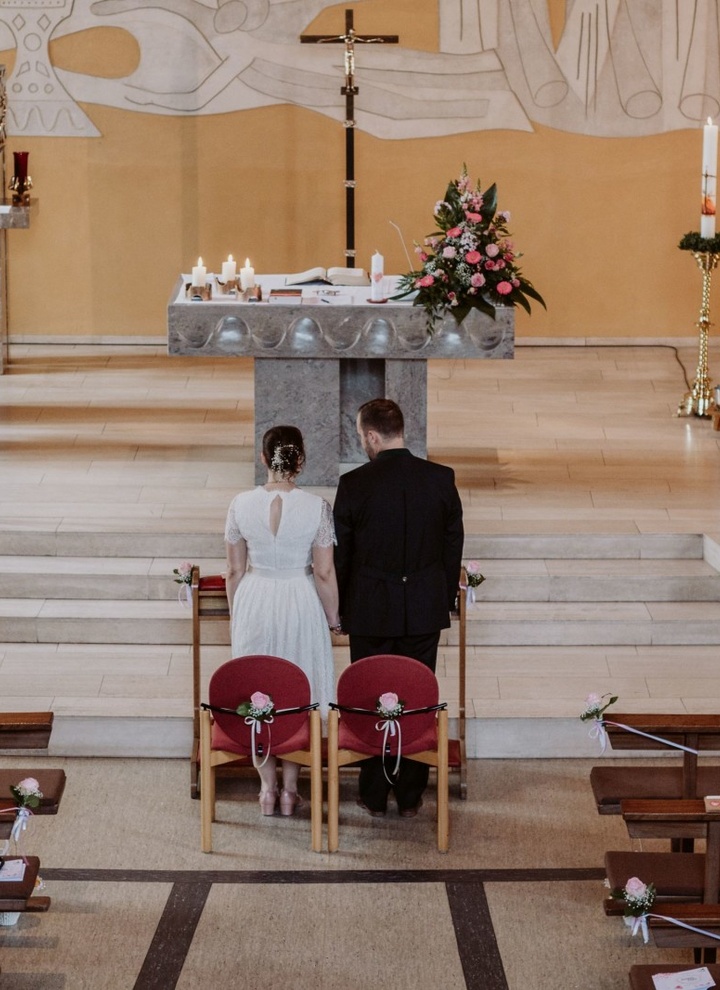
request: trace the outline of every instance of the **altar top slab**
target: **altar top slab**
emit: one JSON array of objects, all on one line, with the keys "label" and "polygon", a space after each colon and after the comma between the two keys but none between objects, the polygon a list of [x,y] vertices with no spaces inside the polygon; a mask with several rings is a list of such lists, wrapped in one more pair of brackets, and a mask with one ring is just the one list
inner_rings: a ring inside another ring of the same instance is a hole
[{"label": "altar top slab", "polygon": [[[514,310],[509,307],[497,307],[494,319],[473,309],[459,326],[451,315],[437,323],[433,333],[428,333],[424,308],[400,301],[375,304],[369,303],[370,287],[343,287],[304,285],[300,304],[237,301],[239,297],[220,294],[214,275],[207,276],[213,287],[212,299],[205,301],[192,300],[185,292],[191,276],[181,275],[175,285],[168,304],[168,352],[174,355],[242,356],[286,358],[352,359],[385,358],[407,360],[437,358],[512,358],[514,354]],[[272,288],[285,287],[285,275],[269,275],[255,278],[266,300]]]}]

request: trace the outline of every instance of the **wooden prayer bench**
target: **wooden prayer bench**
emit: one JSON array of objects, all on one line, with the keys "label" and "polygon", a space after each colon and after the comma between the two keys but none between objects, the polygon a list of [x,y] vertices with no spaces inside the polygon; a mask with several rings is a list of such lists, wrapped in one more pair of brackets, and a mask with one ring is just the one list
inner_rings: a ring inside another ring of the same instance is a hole
[{"label": "wooden prayer bench", "polygon": [[[658,750],[667,749],[668,753],[682,753],[682,763],[676,767],[642,766],[596,766],[591,769],[590,780],[599,814],[619,814],[621,801],[632,798],[668,800],[699,797],[720,793],[720,766],[699,767],[695,753],[674,750],[661,742],[643,737],[608,724],[606,730],[612,748],[618,750]],[[720,715],[670,715],[607,713],[610,721],[622,723],[639,730],[700,751],[720,750]]]},{"label": "wooden prayer bench", "polygon": [[[0,912],[44,912],[48,910],[51,900],[49,896],[33,896],[40,865],[39,858],[31,856],[25,858],[26,866],[23,879],[19,881],[0,881]],[[8,857],[7,862],[23,857]]]},{"label": "wooden prayer bench", "polygon": [[0,712],[0,750],[41,749],[47,749],[52,729],[54,712]]},{"label": "wooden prayer bench", "polygon": [[[665,900],[689,901],[717,905],[720,892],[720,812],[706,812],[703,800],[660,801],[662,800],[630,800],[622,802],[622,815],[631,838],[679,838],[706,839],[706,853],[610,851],[605,854],[606,873],[611,888],[623,888],[630,877],[639,877],[645,884],[654,883],[658,898]],[[605,903],[606,913],[615,914],[619,905],[622,914],[621,902],[609,900]]]},{"label": "wooden prayer bench", "polygon": [[10,790],[11,786],[28,777],[34,777],[38,782],[42,795],[39,806],[31,811],[33,815],[53,815],[57,814],[66,783],[66,776],[65,771],[58,769],[43,770],[25,769],[17,769],[13,770],[1,769],[0,774],[0,809],[11,808],[11,811],[0,811],[0,840],[4,840],[10,836],[17,809],[11,806],[14,800]]},{"label": "wooden prayer bench", "polygon": [[720,411],[717,410],[713,412],[712,417],[713,430],[717,431],[720,430]]},{"label": "wooden prayer bench", "polygon": [[[198,565],[194,565],[191,574],[192,622],[193,716],[193,740],[191,756],[191,797],[197,799],[199,795],[201,664],[201,623],[205,621],[229,621],[229,606],[227,601],[225,579],[223,575],[200,576]],[[466,718],[466,674],[467,608],[466,597],[467,575],[462,567],[459,583],[458,604],[459,638],[458,737],[448,740],[448,758],[450,773],[459,773],[459,797],[464,800],[467,796]],[[248,770],[254,771],[250,761],[241,758],[235,763],[218,768],[217,776],[227,776],[248,775]],[[327,740],[323,739],[323,765],[327,766]]]}]

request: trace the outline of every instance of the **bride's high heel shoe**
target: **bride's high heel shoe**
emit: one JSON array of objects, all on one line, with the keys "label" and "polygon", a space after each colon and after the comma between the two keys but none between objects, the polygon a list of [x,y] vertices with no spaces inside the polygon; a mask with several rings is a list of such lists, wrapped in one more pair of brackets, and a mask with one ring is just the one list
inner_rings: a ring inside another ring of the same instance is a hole
[{"label": "bride's high heel shoe", "polygon": [[262,814],[265,816],[274,816],[276,804],[278,799],[278,793],[276,789],[268,791],[261,791],[259,795],[259,802]]},{"label": "bride's high heel shoe", "polygon": [[301,803],[301,799],[297,792],[291,792],[283,789],[280,794],[279,800],[280,806],[280,814],[283,816],[291,816],[294,814],[296,806]]}]

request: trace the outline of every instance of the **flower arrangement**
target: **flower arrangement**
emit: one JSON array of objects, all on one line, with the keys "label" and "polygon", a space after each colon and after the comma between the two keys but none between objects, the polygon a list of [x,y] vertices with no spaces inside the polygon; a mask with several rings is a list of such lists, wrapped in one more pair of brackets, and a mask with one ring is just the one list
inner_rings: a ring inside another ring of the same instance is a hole
[{"label": "flower arrangement", "polygon": [[29,777],[20,781],[18,784],[9,786],[11,793],[18,807],[34,809],[40,805],[40,801],[43,796],[38,782],[35,778]]},{"label": "flower arrangement", "polygon": [[397,694],[393,692],[384,692],[378,699],[376,706],[376,712],[384,718],[392,720],[399,718],[402,714],[405,707],[405,702],[399,699]]},{"label": "flower arrangement", "polygon": [[423,267],[401,277],[397,299],[418,291],[413,305],[422,305],[426,310],[428,330],[432,334],[435,322],[449,311],[460,324],[472,307],[495,317],[495,307],[521,305],[529,314],[530,308],[529,296],[545,307],[544,299],[522,274],[516,262],[521,255],[516,254],[507,228],[510,219],[509,211],[497,211],[497,189],[494,183],[483,193],[479,181],[473,190],[465,165],[461,176],[448,185],[444,198],[435,204],[434,219],[439,229],[425,238],[423,245],[415,248]]},{"label": "flower arrangement", "polygon": [[472,560],[467,563],[466,570],[468,585],[471,588],[475,588],[485,581],[484,575],[480,571],[480,566],[478,561]]},{"label": "flower arrangement", "polygon": [[585,709],[581,712],[580,717],[582,721],[587,721],[592,719],[599,720],[606,709],[619,700],[617,696],[613,696],[609,693],[602,695],[595,693],[590,693],[585,700]]},{"label": "flower arrangement", "polygon": [[272,698],[268,695],[259,691],[255,691],[251,696],[249,701],[242,702],[236,709],[237,714],[257,722],[263,722],[272,721],[275,710]]},{"label": "flower arrangement", "polygon": [[177,566],[179,567],[173,569],[173,573],[175,576],[174,581],[179,584],[184,584],[191,585],[193,564],[187,561],[183,561]]},{"label": "flower arrangement", "polygon": [[679,249],[700,253],[710,253],[715,254],[720,253],[720,234],[716,234],[711,238],[704,238],[699,232],[689,232],[683,236],[678,245]]}]

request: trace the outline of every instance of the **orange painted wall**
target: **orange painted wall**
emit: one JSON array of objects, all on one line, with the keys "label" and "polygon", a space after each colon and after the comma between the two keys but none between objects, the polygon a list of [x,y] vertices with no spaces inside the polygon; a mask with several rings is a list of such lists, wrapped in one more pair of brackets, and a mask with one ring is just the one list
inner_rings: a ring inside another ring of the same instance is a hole
[{"label": "orange painted wall", "polygon": [[[211,271],[231,252],[240,260],[249,255],[258,273],[344,263],[344,141],[342,127],[316,112],[288,106],[203,117],[178,118],[83,105],[102,138],[8,138],[8,150],[29,150],[36,202],[29,231],[9,231],[9,335],[75,336],[156,335],[165,333],[167,299],[177,276],[201,254]],[[534,132],[488,131],[432,139],[386,141],[357,132],[358,263],[367,266],[375,248],[385,254],[387,271],[405,271],[408,265],[390,219],[400,224],[409,245],[432,230],[432,207],[465,161],[472,176],[498,183],[500,208],[511,210],[514,241],[523,254],[523,270],[547,299],[548,313],[536,307],[531,318],[518,311],[517,334],[536,337],[695,337],[701,281],[692,257],[676,248],[683,233],[697,228],[702,134],[699,127],[640,139],[601,139],[537,127]],[[428,48],[436,44],[436,7],[413,0],[371,0],[355,7],[356,29],[399,33],[405,45]],[[52,45],[51,56],[56,65],[123,74],[131,69],[136,52],[121,32],[108,30],[63,38]],[[342,4],[319,17],[310,30],[336,32],[342,24]],[[0,55],[10,71],[14,54]]]}]

